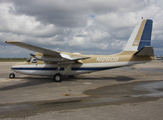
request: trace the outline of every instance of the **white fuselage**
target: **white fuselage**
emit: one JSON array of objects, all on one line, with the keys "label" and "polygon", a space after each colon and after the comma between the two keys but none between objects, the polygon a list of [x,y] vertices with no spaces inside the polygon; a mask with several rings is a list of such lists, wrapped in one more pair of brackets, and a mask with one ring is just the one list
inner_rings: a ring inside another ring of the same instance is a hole
[{"label": "white fuselage", "polygon": [[30,64],[27,62],[25,62],[13,65],[11,68],[13,72],[29,75],[35,75],[48,76],[52,76],[58,72],[62,74],[63,75],[75,75],[80,74],[89,73],[97,71],[111,69],[120,67],[125,66],[127,66],[135,64],[144,63],[148,61],[129,61],[127,62],[117,62],[99,63],[85,63],[81,64],[77,63],[73,64],[68,64],[60,65],[58,71],[58,64]]}]

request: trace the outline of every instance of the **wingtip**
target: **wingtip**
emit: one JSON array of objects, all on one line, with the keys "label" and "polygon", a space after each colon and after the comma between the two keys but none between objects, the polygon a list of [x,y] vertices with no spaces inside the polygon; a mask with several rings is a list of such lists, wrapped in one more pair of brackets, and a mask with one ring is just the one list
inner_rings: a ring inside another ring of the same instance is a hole
[{"label": "wingtip", "polygon": [[17,43],[19,41],[5,41],[5,43]]}]

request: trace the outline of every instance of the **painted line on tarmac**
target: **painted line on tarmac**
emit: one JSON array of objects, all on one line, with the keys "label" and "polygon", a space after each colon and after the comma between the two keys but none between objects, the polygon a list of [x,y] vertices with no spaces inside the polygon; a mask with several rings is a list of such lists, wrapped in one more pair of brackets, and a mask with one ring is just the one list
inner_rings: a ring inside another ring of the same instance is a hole
[{"label": "painted line on tarmac", "polygon": [[93,83],[82,83],[86,85],[91,85]]},{"label": "painted line on tarmac", "polygon": [[137,73],[145,77],[147,77],[147,76],[137,71],[134,71]]},{"label": "painted line on tarmac", "polygon": [[64,96],[72,96],[85,97],[89,97],[91,95],[79,95],[75,94],[77,95],[73,94],[61,94]]},{"label": "painted line on tarmac", "polygon": [[0,82],[0,83],[9,82],[7,81],[17,80],[15,79],[7,79],[5,80]]},{"label": "painted line on tarmac", "polygon": [[83,95],[71,94],[63,94],[61,95],[66,96],[79,97],[111,97],[111,95]]}]

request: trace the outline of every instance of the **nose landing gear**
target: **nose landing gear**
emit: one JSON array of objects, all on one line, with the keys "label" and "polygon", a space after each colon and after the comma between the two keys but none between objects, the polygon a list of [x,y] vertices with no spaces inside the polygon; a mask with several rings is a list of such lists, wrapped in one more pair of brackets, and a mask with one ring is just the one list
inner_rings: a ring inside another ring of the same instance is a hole
[{"label": "nose landing gear", "polygon": [[9,76],[9,78],[13,79],[14,77],[15,79],[15,74],[14,73],[10,73]]}]

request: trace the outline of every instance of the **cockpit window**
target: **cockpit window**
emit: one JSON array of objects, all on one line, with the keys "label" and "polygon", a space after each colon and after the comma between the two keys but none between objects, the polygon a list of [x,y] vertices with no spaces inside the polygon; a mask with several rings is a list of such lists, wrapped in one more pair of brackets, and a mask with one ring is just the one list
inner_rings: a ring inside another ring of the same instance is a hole
[{"label": "cockpit window", "polygon": [[32,60],[32,63],[37,63],[37,61],[34,57]]},{"label": "cockpit window", "polygon": [[26,62],[30,62],[32,57],[31,57],[27,59]]}]

